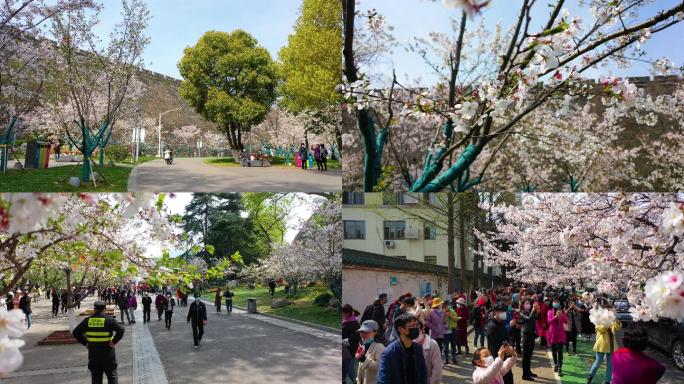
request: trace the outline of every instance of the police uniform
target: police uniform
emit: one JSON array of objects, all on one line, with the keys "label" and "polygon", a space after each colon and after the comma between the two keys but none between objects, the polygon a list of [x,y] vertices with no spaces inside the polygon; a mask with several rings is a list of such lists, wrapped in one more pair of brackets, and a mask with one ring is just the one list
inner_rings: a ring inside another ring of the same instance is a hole
[{"label": "police uniform", "polygon": [[[117,365],[115,349],[109,345],[110,341],[114,344],[118,343],[122,338],[124,334],[124,327],[119,324],[113,317],[104,313],[105,302],[96,302],[95,307],[97,312],[93,315],[83,320],[72,332],[73,336],[82,344],[88,347],[88,352],[89,360],[88,367],[91,372],[93,384],[103,384],[103,373],[107,376],[109,384],[118,384],[117,371]],[[98,311],[98,307],[103,309]]]}]

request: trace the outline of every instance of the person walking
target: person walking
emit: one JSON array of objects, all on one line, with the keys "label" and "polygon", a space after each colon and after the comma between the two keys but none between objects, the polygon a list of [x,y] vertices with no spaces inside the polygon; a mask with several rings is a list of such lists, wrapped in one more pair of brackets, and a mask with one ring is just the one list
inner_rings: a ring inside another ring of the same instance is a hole
[{"label": "person walking", "polygon": [[119,308],[120,314],[120,320],[121,324],[125,324],[124,321],[124,313],[130,326],[131,322],[129,312],[128,299],[124,291],[122,289],[117,296],[117,304]]},{"label": "person walking", "polygon": [[19,301],[19,305],[18,308],[22,310],[26,318],[27,329],[30,329],[32,323],[32,319],[31,298],[28,292],[24,292],[22,296]]},{"label": "person walking", "polygon": [[136,323],[135,318],[135,311],[137,308],[137,298],[135,294],[135,293],[128,292],[127,296],[129,312],[130,312],[130,316],[129,325],[131,324],[135,324]]},{"label": "person walking", "polygon": [[427,371],[427,380],[428,384],[440,384],[443,374],[444,363],[441,356],[441,351],[438,343],[421,329],[420,335],[414,342],[422,347]]},{"label": "person walking", "polygon": [[587,383],[591,384],[595,375],[604,359],[606,360],[606,369],[605,382],[610,384],[612,376],[612,354],[617,348],[616,333],[621,327],[621,322],[617,319],[610,327],[602,326],[596,326],[596,340],[593,349],[595,353],[595,361],[590,369]]},{"label": "person walking", "polygon": [[276,287],[276,283],[275,279],[271,278],[268,283],[269,287],[269,292],[272,298],[274,297]]},{"label": "person walking", "polygon": [[553,299],[552,308],[548,311],[547,316],[548,320],[547,341],[551,345],[554,364],[554,372],[557,372],[559,376],[563,375],[562,371],[563,357],[563,349],[567,341],[564,326],[568,322],[567,317],[560,303],[560,299],[557,297]]},{"label": "person walking", "polygon": [[56,289],[53,288],[51,293],[52,309],[52,313],[53,317],[57,317],[57,316],[59,312],[60,302],[60,298],[56,290]]},{"label": "person walking", "polygon": [[214,304],[216,309],[216,312],[219,313],[221,312],[222,302],[222,298],[221,289],[220,287],[216,289],[215,296]]},{"label": "person walking", "polygon": [[430,328],[429,334],[432,339],[436,341],[439,346],[439,351],[443,350],[444,346],[444,335],[446,331],[445,318],[445,314],[442,308],[443,302],[441,298],[437,297],[432,300],[432,309],[426,321],[425,325]]},{"label": "person walking", "polygon": [[[455,312],[457,316],[456,328],[454,337],[458,351],[456,352],[457,356],[462,354],[461,348],[464,347],[467,356],[470,352],[467,338],[468,336],[467,325],[470,318],[470,314],[466,304],[465,298],[461,296],[455,301]],[[483,332],[481,342],[484,343],[484,334]]]},{"label": "person walking", "polygon": [[106,304],[102,301],[97,301],[94,305],[95,313],[85,319],[74,329],[72,333],[75,339],[88,348],[88,368],[91,373],[91,379],[93,384],[103,384],[103,375],[106,375],[109,384],[118,384],[117,365],[115,346],[123,337],[125,330],[122,326],[118,324],[114,318],[105,313]]},{"label": "person walking", "polygon": [[298,151],[298,154],[301,161],[301,167],[303,170],[307,170],[308,152],[305,143],[301,143],[300,147]]},{"label": "person walking", "polygon": [[444,313],[445,330],[444,335],[444,345],[443,349],[444,355],[444,365],[448,365],[449,361],[449,351],[451,351],[452,359],[452,364],[457,364],[456,355],[456,332],[458,317],[454,309],[449,307],[449,302],[445,301],[442,305],[442,309]]},{"label": "person walking", "polygon": [[163,308],[165,321],[165,329],[170,330],[172,318],[173,313],[176,302],[172,296],[171,292],[166,292],[166,298],[163,304]]},{"label": "person walking", "polygon": [[386,349],[381,353],[377,384],[427,384],[427,368],[423,353],[423,348],[418,344],[413,341],[420,336],[418,319],[414,316],[410,314],[404,314],[397,317],[394,323],[394,327],[397,331],[399,335],[398,339],[388,345]]},{"label": "person walking", "polygon": [[158,317],[158,321],[161,321],[163,312],[164,310],[164,302],[167,300],[164,296],[159,290],[156,297],[155,298],[155,307],[157,311]]},{"label": "person walking", "polygon": [[229,287],[226,287],[226,289],[223,295],[225,299],[226,309],[228,313],[232,313],[233,301],[234,292],[231,292]]},{"label": "person walking", "polygon": [[[475,305],[472,310],[471,315],[471,322],[473,327],[474,335],[474,348],[478,348],[478,338],[480,341],[480,347],[484,347],[486,332],[486,313],[484,307],[486,303],[486,298],[483,296],[477,299]],[[459,325],[459,330],[461,328]],[[459,343],[461,342],[459,338]]]},{"label": "person walking", "polygon": [[322,170],[322,165],[320,153],[320,145],[316,144],[315,146],[312,146],[312,150],[317,168],[318,172]]},{"label": "person walking", "polygon": [[207,323],[207,317],[206,308],[204,304],[200,299],[200,295],[196,292],[194,296],[195,299],[190,306],[188,312],[187,318],[187,322],[191,324],[193,334],[194,348],[196,349],[198,348],[204,333],[204,327]]},{"label": "person walking", "polygon": [[360,362],[357,375],[358,380],[358,384],[376,384],[379,366],[382,354],[385,349],[384,345],[376,339],[378,328],[378,324],[372,320],[368,320],[361,325],[357,331],[360,336],[360,341],[355,354],[355,359]]},{"label": "person walking", "polygon": [[328,171],[327,162],[327,158],[329,154],[326,148],[325,149],[325,144],[320,144],[320,159],[323,171]]},{"label": "person walking", "polygon": [[148,292],[144,292],[143,295],[142,301],[143,309],[143,323],[145,324],[150,322],[151,312],[152,299],[149,296]]},{"label": "person walking", "polygon": [[566,345],[565,343],[566,353],[571,354],[570,349],[570,343],[572,343],[572,354],[577,355],[576,346],[577,348],[577,336],[581,328],[581,321],[582,309],[577,306],[576,301],[576,297],[571,297],[568,303],[567,313],[568,321],[565,325],[566,339]]},{"label": "person walking", "polygon": [[612,376],[613,384],[654,384],[661,379],[665,372],[665,366],[658,361],[648,356],[643,351],[648,347],[648,336],[646,328],[642,324],[636,323],[632,323],[624,330],[622,340],[624,347],[616,350],[612,356]]},{"label": "person walking", "polygon": [[64,315],[66,313],[67,309],[67,301],[68,297],[67,292],[66,290],[63,290],[60,296],[61,311]]},{"label": "person walking", "polygon": [[497,352],[497,358],[495,359],[487,348],[481,347],[476,350],[473,355],[473,363],[476,367],[472,376],[474,384],[499,384],[504,382],[506,375],[510,374],[515,363],[517,355],[514,349],[510,346],[501,346]]},{"label": "person walking", "polygon": [[383,341],[383,344],[386,339],[385,331],[387,327],[385,326],[386,316],[384,306],[387,302],[387,293],[381,293],[373,302],[373,303],[366,307],[361,318],[361,323],[367,320],[375,320],[378,324],[379,328],[378,333],[378,339]]},{"label": "person walking", "polygon": [[531,300],[523,300],[519,317],[518,322],[521,326],[522,348],[523,355],[522,364],[522,379],[526,381],[534,381],[534,377],[538,376],[531,371],[531,358],[533,353],[536,336],[536,321],[540,311],[538,303]]}]

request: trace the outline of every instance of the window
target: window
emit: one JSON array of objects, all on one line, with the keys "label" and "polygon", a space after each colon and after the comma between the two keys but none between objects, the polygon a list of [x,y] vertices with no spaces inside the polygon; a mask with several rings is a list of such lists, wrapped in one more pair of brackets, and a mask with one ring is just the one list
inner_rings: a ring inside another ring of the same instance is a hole
[{"label": "window", "polygon": [[382,194],[383,198],[383,205],[395,205],[399,204],[398,196],[399,194],[397,193],[385,192]]},{"label": "window", "polygon": [[344,239],[351,240],[365,240],[365,221],[361,221],[345,220],[344,223]]},{"label": "window", "polygon": [[436,228],[435,226],[431,224],[425,223],[424,226],[424,240],[436,240]]},{"label": "window", "polygon": [[437,202],[436,195],[435,193],[428,193],[428,204],[435,206]]},{"label": "window", "polygon": [[384,240],[401,240],[405,239],[405,229],[406,225],[405,221],[384,221]]},{"label": "window", "polygon": [[437,264],[437,261],[436,256],[431,256],[425,255],[424,258],[424,262],[428,264]]},{"label": "window", "polygon": [[344,192],[343,195],[343,204],[348,205],[361,205],[365,204],[365,194],[362,192]]}]

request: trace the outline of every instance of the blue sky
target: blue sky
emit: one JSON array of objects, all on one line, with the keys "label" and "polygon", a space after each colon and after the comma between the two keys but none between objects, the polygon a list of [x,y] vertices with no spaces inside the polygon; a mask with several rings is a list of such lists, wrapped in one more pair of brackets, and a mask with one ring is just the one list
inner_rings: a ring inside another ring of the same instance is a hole
[{"label": "blue sky", "polygon": [[[146,34],[152,39],[144,54],[145,68],[173,77],[180,78],[176,65],[182,56],[184,48],[195,44],[204,33],[209,30],[230,31],[237,29],[244,29],[253,35],[271,54],[275,59],[280,48],[287,44],[287,37],[293,30],[301,0],[149,0],[147,1],[152,17]],[[120,20],[120,0],[105,0],[105,7],[100,18],[101,22],[97,29],[101,36],[107,36],[114,24]]]},{"label": "blue sky", "polygon": [[[393,34],[398,42],[404,44],[414,36],[427,37],[431,31],[447,32],[451,30],[449,17],[460,18],[460,10],[446,8],[440,0],[434,3],[429,0],[360,0],[359,10],[375,9],[386,17],[386,24],[394,27]],[[679,46],[684,35],[684,21],[653,36],[651,40],[644,45],[650,58],[667,57],[679,66],[684,65],[684,51]],[[390,58],[381,63],[382,72],[391,74],[391,68],[395,68],[399,79],[423,77],[424,82],[432,82],[436,78],[428,75],[431,70],[417,54],[405,51],[402,47],[398,47]],[[492,28],[501,20],[504,30],[513,25],[519,13],[521,0],[492,0],[490,6],[484,9],[481,15],[475,17],[485,17],[486,25]],[[626,71],[612,68],[614,76],[648,76],[650,65],[637,63],[632,69]],[[594,20],[587,8],[579,9],[577,0],[569,0],[565,2],[572,16],[578,15],[583,18],[585,26]],[[654,15],[657,10],[666,9],[678,4],[681,0],[659,0],[644,8],[644,15]],[[533,20],[539,20],[538,29],[546,22],[550,9],[546,5],[552,1],[538,1],[534,8],[540,17],[533,16]],[[609,69],[603,69],[599,72],[589,73],[587,75],[597,77],[602,74],[607,73]],[[675,42],[677,49],[672,49]]]}]

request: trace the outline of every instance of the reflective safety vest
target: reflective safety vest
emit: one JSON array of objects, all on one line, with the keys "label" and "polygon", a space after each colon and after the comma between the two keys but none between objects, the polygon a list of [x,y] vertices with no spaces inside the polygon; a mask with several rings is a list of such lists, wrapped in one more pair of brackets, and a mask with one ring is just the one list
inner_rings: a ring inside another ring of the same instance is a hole
[{"label": "reflective safety vest", "polygon": [[113,331],[105,329],[105,323],[106,319],[103,317],[92,317],[88,319],[87,329],[86,327],[85,335],[87,342],[91,344],[95,344],[99,343],[106,344],[113,340]]}]

